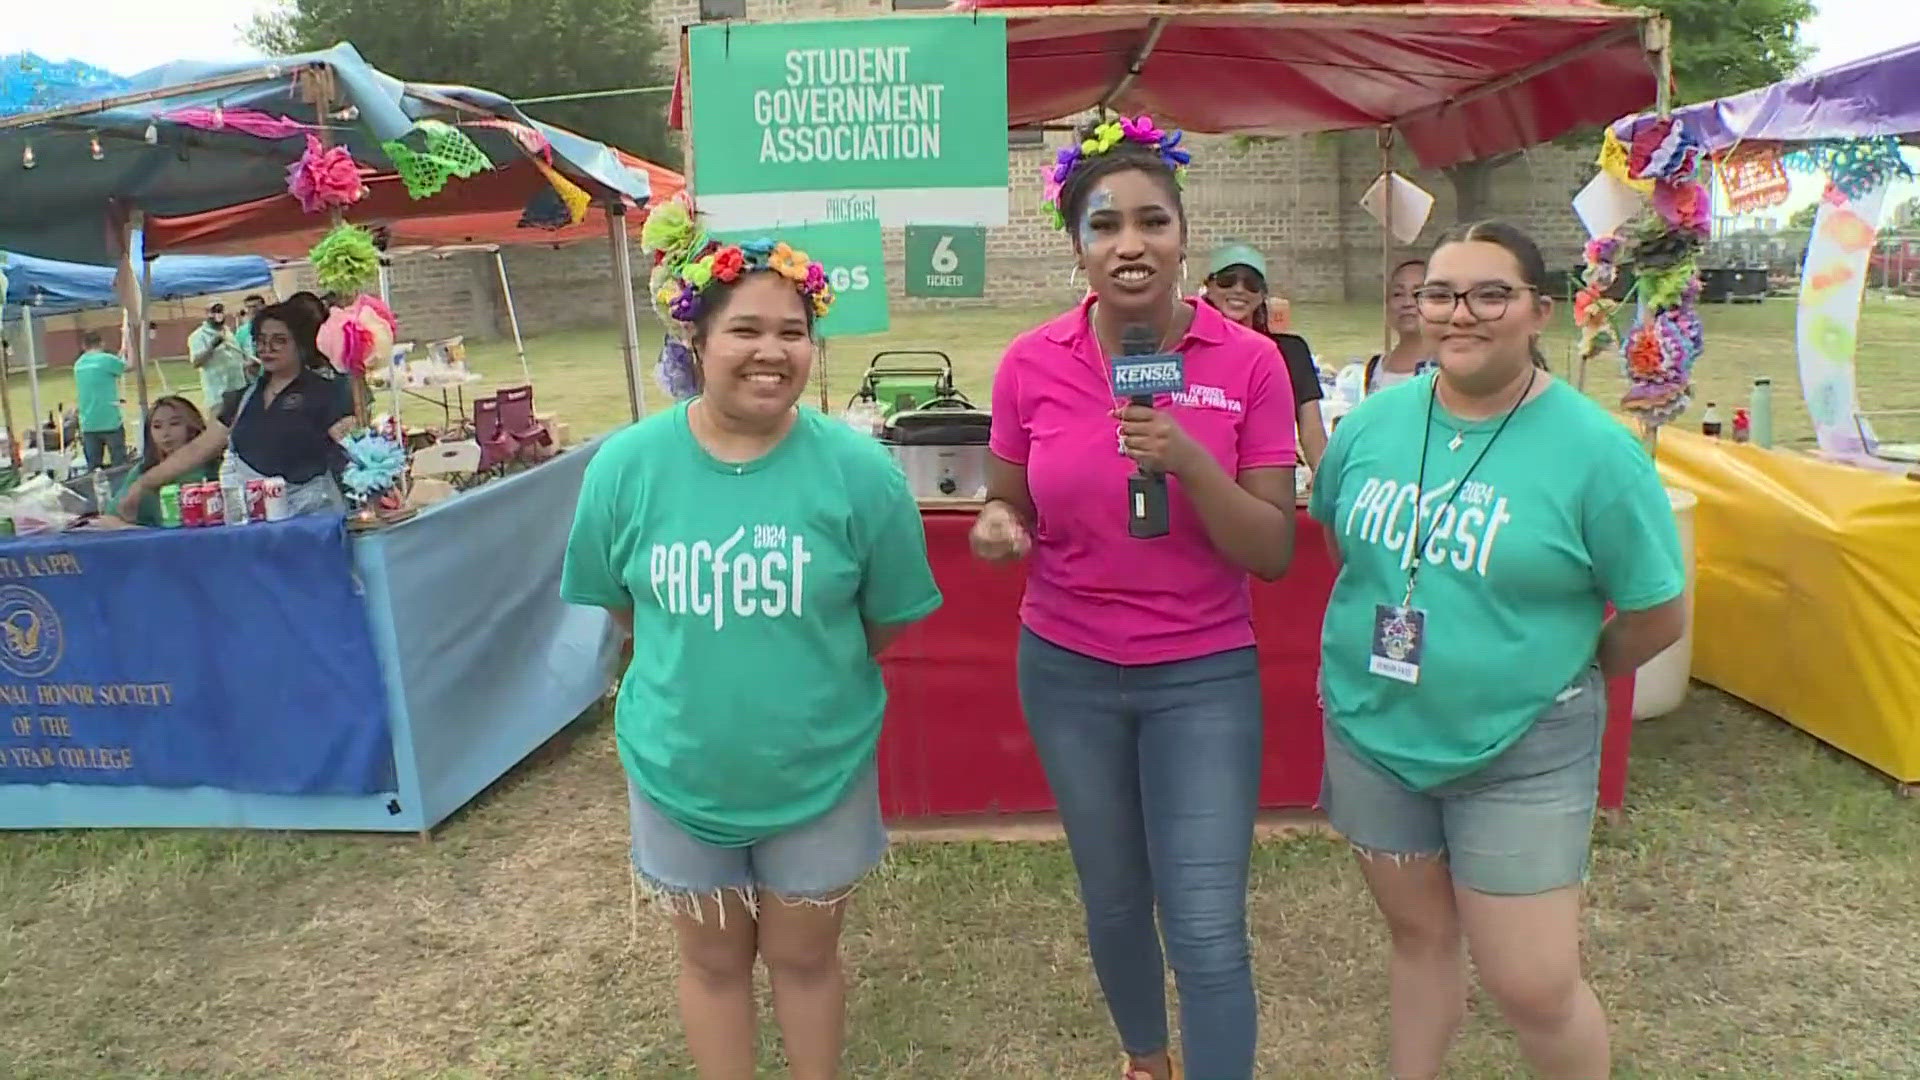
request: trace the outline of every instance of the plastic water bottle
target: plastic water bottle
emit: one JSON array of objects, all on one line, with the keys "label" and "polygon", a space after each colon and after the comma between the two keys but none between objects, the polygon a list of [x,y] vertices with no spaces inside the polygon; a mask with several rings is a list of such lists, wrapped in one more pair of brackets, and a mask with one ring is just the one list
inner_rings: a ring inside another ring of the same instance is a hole
[{"label": "plastic water bottle", "polygon": [[108,514],[113,512],[111,487],[105,469],[96,469],[92,476],[92,493],[95,513]]},{"label": "plastic water bottle", "polygon": [[233,454],[228,453],[223,460],[219,476],[223,507],[223,517],[225,525],[240,525],[248,522],[247,495],[244,482],[240,477],[237,461]]},{"label": "plastic water bottle", "polygon": [[1751,441],[1756,445],[1766,448],[1773,447],[1772,406],[1772,389],[1770,377],[1761,376],[1754,379],[1750,405],[1751,427]]},{"label": "plastic water bottle", "polygon": [[1709,400],[1706,404],[1701,426],[1702,434],[1709,437],[1717,438],[1721,436],[1723,424],[1717,404]]}]

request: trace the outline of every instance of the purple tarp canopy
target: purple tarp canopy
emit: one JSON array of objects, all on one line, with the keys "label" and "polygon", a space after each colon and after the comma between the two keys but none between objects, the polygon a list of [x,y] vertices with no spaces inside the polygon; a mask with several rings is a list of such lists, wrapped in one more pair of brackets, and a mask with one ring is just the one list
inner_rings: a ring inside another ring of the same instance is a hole
[{"label": "purple tarp canopy", "polygon": [[[1794,143],[1875,136],[1904,136],[1920,133],[1920,41],[1841,66],[1734,95],[1677,109],[1673,114],[1713,152],[1724,151],[1743,141]],[[1636,116],[1615,122],[1615,130],[1623,139]]]}]

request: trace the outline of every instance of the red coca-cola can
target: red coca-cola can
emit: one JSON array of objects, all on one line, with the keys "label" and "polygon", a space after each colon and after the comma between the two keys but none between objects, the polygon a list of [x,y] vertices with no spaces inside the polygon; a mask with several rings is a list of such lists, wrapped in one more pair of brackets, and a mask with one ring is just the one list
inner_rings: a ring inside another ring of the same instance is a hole
[{"label": "red coca-cola can", "polygon": [[224,525],[224,496],[218,481],[209,481],[201,484],[204,510],[201,525],[209,527]]},{"label": "red coca-cola can", "polygon": [[247,502],[247,517],[250,522],[263,522],[267,520],[266,509],[267,495],[266,484],[263,479],[255,478],[246,481],[245,487]]},{"label": "red coca-cola can", "polygon": [[206,524],[206,498],[205,485],[201,483],[186,483],[179,485],[179,495],[181,526],[185,528],[201,527]]}]

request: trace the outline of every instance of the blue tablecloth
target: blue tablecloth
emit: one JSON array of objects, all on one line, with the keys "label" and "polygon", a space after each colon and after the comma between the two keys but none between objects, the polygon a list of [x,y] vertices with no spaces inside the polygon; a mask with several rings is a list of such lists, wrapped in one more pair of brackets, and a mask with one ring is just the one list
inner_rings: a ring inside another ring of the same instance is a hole
[{"label": "blue tablecloth", "polygon": [[[598,446],[590,443],[545,464],[459,495],[395,526],[346,538],[339,519],[25,540],[0,545],[0,590],[18,580],[54,605],[66,647],[40,683],[85,685],[147,718],[137,727],[98,708],[17,708],[34,732],[16,737],[0,722],[0,755],[10,741],[35,750],[33,767],[0,769],[0,829],[167,827],[420,831],[442,822],[597,701],[608,686],[622,639],[604,611],[569,606],[559,598],[558,575],[582,473]],[[0,608],[0,656],[23,666],[47,661],[52,620],[20,593],[17,605]],[[39,701],[38,685],[0,665],[0,700]],[[11,617],[22,660],[6,651]],[[38,731],[42,712],[67,720]],[[58,596],[43,583],[65,578]]]},{"label": "blue tablecloth", "polygon": [[315,516],[241,527],[73,533],[0,542],[0,711],[0,784],[75,784],[177,788],[211,786],[233,791],[285,795],[361,795],[392,789],[394,774],[383,684],[366,613],[354,585],[348,540],[341,518]]}]

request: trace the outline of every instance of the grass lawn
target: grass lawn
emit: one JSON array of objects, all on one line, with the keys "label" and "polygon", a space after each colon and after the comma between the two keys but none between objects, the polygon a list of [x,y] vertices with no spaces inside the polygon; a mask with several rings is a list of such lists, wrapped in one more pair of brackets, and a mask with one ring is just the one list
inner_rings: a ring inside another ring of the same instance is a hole
[{"label": "grass lawn", "polygon": [[[623,786],[606,722],[590,715],[442,827],[432,843],[385,837],[104,831],[0,836],[0,1077],[690,1077],[674,1019],[671,945],[660,924],[630,907]],[[1920,1067],[1920,801],[1898,799],[1880,777],[1724,694],[1697,686],[1680,712],[1638,730],[1626,822],[1599,830],[1588,920],[1592,974],[1615,1024],[1621,1077],[1916,1078]],[[858,896],[846,940],[854,986],[849,1075],[889,1080],[1111,1078],[1114,1047],[1086,960],[1070,865],[1062,844],[904,845]],[[1256,854],[1252,905],[1263,1028],[1261,1077],[1339,1079],[1382,1075],[1383,935],[1342,844],[1318,835],[1264,842]],[[1730,410],[1756,374],[1774,376],[1781,439],[1807,435],[1792,363],[1792,304],[1778,300],[1756,308],[1710,308],[1703,390]],[[979,401],[1000,346],[1040,311],[899,315],[895,334],[834,346],[828,384],[837,407],[876,348],[944,347]],[[589,433],[625,420],[625,391],[614,337],[598,331],[530,342],[540,400]],[[1908,343],[1920,338],[1920,308],[1874,300],[1862,329],[1861,383],[1874,408],[1920,408],[1920,381],[1906,371]],[[1520,1076],[1510,1040],[1482,1000],[1454,1057],[1453,1077]],[[1370,311],[1301,305],[1295,319],[1325,358],[1358,355],[1372,343]],[[509,347],[474,348],[474,366],[495,376],[517,365]],[[1618,393],[1618,374],[1605,370],[1589,381],[1603,401]]]}]

